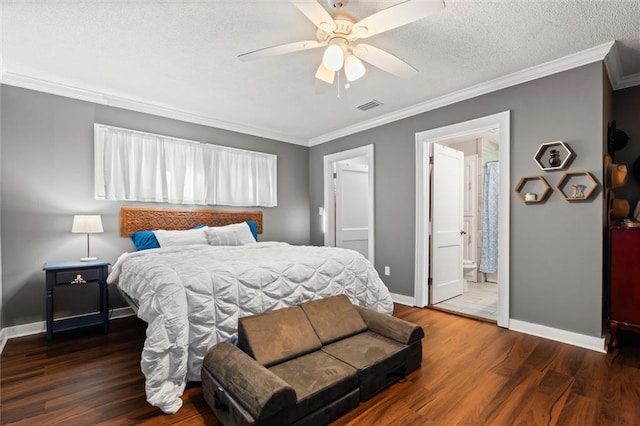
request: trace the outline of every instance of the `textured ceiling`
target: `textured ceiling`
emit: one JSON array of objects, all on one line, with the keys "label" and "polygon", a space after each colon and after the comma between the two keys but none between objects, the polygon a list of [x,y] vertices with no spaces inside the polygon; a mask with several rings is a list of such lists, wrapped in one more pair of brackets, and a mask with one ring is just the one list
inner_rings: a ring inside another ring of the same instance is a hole
[{"label": "textured ceiling", "polygon": [[[616,40],[620,76],[640,75],[640,1],[475,1],[445,0],[446,9],[419,21],[369,38],[367,42],[398,56],[420,71],[417,76],[403,80],[367,65],[367,74],[347,90],[336,85],[318,94],[314,74],[323,54],[321,48],[250,62],[238,61],[238,54],[274,45],[315,38],[315,26],[288,1],[253,0],[215,1],[6,1],[2,3],[2,82],[7,83],[34,81],[74,91],[79,98],[84,91],[153,106],[177,117],[182,114],[189,119],[300,144],[329,138],[344,129],[486,82]],[[358,20],[399,2],[350,0],[343,10]],[[375,98],[384,105],[364,112],[355,107]]]}]

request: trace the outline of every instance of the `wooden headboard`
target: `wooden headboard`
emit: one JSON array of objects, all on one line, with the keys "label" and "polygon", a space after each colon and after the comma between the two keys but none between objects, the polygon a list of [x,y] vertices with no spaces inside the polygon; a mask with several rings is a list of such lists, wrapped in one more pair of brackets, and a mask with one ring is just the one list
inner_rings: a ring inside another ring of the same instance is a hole
[{"label": "wooden headboard", "polygon": [[210,209],[193,209],[189,210],[158,208],[121,206],[120,215],[120,232],[122,237],[128,237],[137,231],[152,230],[180,230],[189,229],[199,225],[220,226],[252,220],[257,223],[257,232],[261,234],[263,227],[263,214],[261,210],[229,211]]}]

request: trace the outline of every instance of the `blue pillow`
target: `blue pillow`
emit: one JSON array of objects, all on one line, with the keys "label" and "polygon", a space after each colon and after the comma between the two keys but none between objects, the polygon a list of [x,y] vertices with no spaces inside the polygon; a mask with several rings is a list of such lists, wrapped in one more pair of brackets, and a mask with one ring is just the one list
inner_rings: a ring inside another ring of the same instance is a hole
[{"label": "blue pillow", "polygon": [[256,242],[258,241],[257,224],[255,221],[249,220],[251,221],[246,221]]},{"label": "blue pillow", "polygon": [[138,231],[131,235],[131,238],[137,250],[143,250],[156,248],[160,248],[159,242],[157,240],[153,231]]}]

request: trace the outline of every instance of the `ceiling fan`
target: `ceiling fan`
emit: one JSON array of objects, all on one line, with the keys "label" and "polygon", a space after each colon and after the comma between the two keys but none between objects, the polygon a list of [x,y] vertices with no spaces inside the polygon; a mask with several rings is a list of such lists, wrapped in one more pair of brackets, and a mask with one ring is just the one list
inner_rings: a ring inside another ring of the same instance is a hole
[{"label": "ceiling fan", "polygon": [[[289,43],[261,49],[239,55],[239,59],[245,61],[285,54],[327,46],[324,52],[322,60],[315,74],[316,78],[329,84],[333,83],[336,75],[342,68],[349,83],[365,75],[366,70],[362,61],[366,62],[386,72],[399,77],[410,77],[416,74],[417,70],[407,63],[395,56],[370,44],[361,43],[358,41],[419,20],[444,8],[444,0],[409,0],[390,7],[356,22],[348,16],[337,15],[334,19],[326,9],[316,1],[289,0],[294,6],[317,26],[316,40],[308,40]],[[344,6],[348,1],[328,1],[329,6],[338,9]]]}]

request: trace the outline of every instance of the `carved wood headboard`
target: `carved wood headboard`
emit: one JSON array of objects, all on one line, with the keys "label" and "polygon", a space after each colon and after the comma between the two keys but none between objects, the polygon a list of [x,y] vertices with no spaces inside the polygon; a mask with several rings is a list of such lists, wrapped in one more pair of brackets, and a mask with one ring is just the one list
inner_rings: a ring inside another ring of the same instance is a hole
[{"label": "carved wood headboard", "polygon": [[180,230],[189,229],[199,225],[220,226],[252,220],[257,223],[257,232],[261,234],[263,227],[263,214],[261,210],[229,211],[209,209],[193,209],[189,210],[143,207],[122,206],[120,213],[120,232],[122,237],[128,237],[137,231],[152,230]]}]

